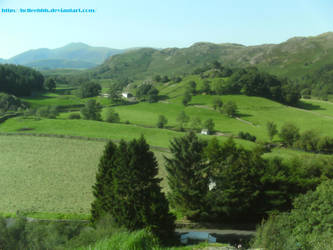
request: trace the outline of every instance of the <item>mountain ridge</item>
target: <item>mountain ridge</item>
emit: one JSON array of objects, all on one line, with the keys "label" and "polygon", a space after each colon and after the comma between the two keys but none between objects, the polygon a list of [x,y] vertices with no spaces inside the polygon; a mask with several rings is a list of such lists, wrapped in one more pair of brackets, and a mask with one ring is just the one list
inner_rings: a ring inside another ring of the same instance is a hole
[{"label": "mountain ridge", "polygon": [[[17,64],[27,66],[35,65],[35,68],[39,69],[48,68],[54,69],[55,68],[68,68],[70,64],[71,68],[90,68],[102,63],[109,57],[116,54],[122,53],[127,50],[107,48],[108,47],[95,47],[88,45],[84,43],[79,42],[77,43],[70,43],[62,47],[53,49],[45,48],[34,49],[26,51],[15,56],[7,60],[0,60],[1,63],[6,63]],[[55,60],[57,60],[57,64],[54,64]],[[72,62],[68,64],[69,60]]]},{"label": "mountain ridge", "polygon": [[195,68],[202,67],[206,64],[216,60],[220,62],[223,66],[232,67],[242,67],[255,66],[260,69],[279,76],[294,78],[303,78],[307,73],[315,71],[328,64],[333,62],[333,32],[327,32],[317,36],[303,37],[294,37],[278,44],[268,44],[247,46],[233,43],[223,43],[219,44],[203,42],[195,43],[189,47],[185,48],[167,48],[159,50],[151,48],[140,49],[112,56],[101,65],[92,70],[94,75],[98,75],[105,78],[112,78],[116,77],[121,78],[130,77],[134,79],[139,79],[158,74],[171,76],[186,73],[191,73]]}]

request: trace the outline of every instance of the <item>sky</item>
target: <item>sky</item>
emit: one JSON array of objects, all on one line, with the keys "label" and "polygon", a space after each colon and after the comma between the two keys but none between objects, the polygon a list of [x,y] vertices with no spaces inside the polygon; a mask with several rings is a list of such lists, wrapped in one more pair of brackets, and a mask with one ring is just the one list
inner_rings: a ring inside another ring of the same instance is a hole
[{"label": "sky", "polygon": [[[229,43],[237,43],[247,45],[255,45],[267,43],[280,43],[292,37],[299,36],[313,36],[333,30],[333,0],[265,0],[132,0],[36,0],[22,1],[16,0],[0,0],[0,58],[6,59],[28,50],[42,48],[57,48],[73,42],[81,42],[94,46],[100,46],[120,49],[136,47],[152,47],[156,48],[179,47],[187,47],[197,42]],[[1,11],[8,8],[18,10],[28,8],[53,8],[94,9],[96,13],[5,13]]]}]

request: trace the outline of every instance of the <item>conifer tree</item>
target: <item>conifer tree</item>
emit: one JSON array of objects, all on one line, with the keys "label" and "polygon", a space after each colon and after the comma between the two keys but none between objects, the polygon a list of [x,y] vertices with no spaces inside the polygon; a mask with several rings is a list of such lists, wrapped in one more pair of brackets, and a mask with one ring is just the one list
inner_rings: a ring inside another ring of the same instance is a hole
[{"label": "conifer tree", "polygon": [[[102,156],[99,172],[106,173],[105,177],[97,176],[103,184],[101,189],[96,182],[94,195],[96,199],[93,204],[93,208],[96,207],[95,211],[99,211],[99,214],[108,213],[113,217],[118,226],[122,226],[131,231],[144,228],[148,228],[157,236],[161,239],[169,239],[173,237],[175,226],[174,224],[175,218],[169,211],[169,205],[164,195],[161,191],[160,184],[161,179],[156,178],[158,171],[158,165],[154,154],[150,151],[149,146],[143,137],[137,140],[135,139],[128,143],[122,140],[116,148],[110,159],[106,160]],[[105,164],[113,169],[103,170],[104,166],[103,162],[108,162]],[[99,194],[97,190],[103,190]],[[93,218],[99,217],[93,214]]]},{"label": "conifer tree", "polygon": [[206,143],[198,138],[192,131],[190,133],[180,138],[175,138],[171,143],[170,149],[172,154],[171,158],[165,158],[166,162],[166,169],[168,173],[168,180],[170,189],[169,198],[172,206],[182,211],[186,215],[192,218],[198,218],[203,211],[205,211],[205,198],[208,191],[209,178],[207,172],[208,170],[207,165],[204,160],[203,154]]},{"label": "conifer tree", "polygon": [[91,211],[92,215],[92,221],[95,222],[99,220],[103,215],[103,214],[111,209],[112,205],[111,203],[112,199],[111,195],[112,193],[111,187],[112,185],[112,171],[114,167],[115,155],[117,147],[112,141],[109,141],[105,148],[98,167],[98,171],[96,175],[96,182],[93,188],[93,194],[95,198],[94,202],[92,203],[92,207]]}]

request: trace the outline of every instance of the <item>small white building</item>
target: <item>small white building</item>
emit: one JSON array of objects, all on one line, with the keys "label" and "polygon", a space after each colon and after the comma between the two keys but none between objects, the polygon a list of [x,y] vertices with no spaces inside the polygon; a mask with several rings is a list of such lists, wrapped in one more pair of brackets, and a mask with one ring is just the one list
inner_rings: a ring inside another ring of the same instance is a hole
[{"label": "small white building", "polygon": [[206,135],[210,134],[209,133],[208,129],[202,129],[201,132],[201,134]]},{"label": "small white building", "polygon": [[122,95],[122,97],[127,98],[129,98],[133,96],[132,94],[127,92],[123,92]]},{"label": "small white building", "polygon": [[209,243],[216,243],[216,238],[212,236],[207,232],[188,232],[190,233],[182,234],[180,237],[181,243],[184,244],[188,244],[189,239],[190,240],[197,241],[205,241]]}]

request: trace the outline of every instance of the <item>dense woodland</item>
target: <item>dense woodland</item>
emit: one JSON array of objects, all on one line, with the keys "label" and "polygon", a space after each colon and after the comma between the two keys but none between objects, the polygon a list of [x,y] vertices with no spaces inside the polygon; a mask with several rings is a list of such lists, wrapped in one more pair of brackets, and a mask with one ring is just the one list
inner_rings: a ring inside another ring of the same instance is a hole
[{"label": "dense woodland", "polygon": [[18,96],[30,96],[33,91],[39,91],[43,89],[44,78],[42,74],[39,72],[27,67],[15,65],[0,65],[0,92],[4,92],[10,94]]}]

